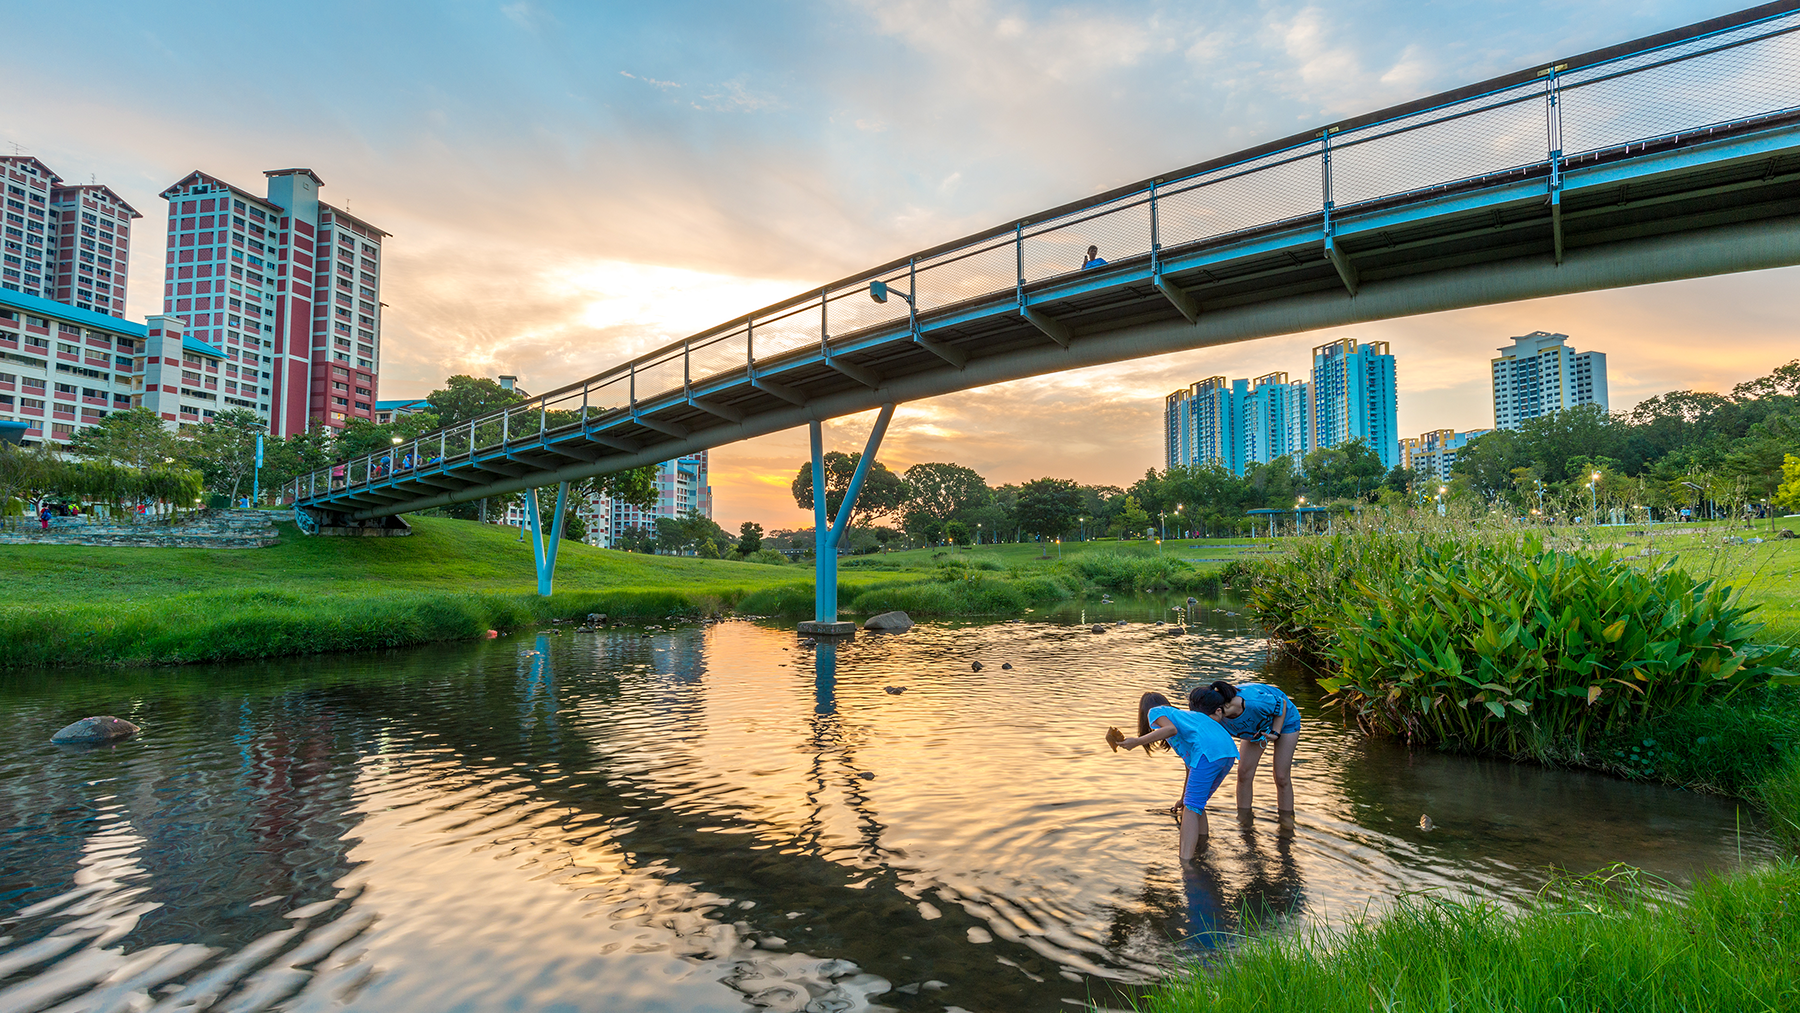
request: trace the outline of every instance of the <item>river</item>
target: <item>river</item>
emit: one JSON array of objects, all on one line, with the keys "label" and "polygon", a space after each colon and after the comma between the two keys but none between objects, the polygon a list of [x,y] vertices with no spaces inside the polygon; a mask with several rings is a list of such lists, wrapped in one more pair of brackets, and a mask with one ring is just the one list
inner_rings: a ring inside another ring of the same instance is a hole
[{"label": "river", "polygon": [[[1545,886],[1554,867],[1580,873],[1623,861],[1679,882],[1772,852],[1737,802],[1583,774],[1456,757],[1364,740],[1323,706],[1302,674],[1270,665],[1265,644],[1230,606],[1171,611],[1168,601],[1136,597],[995,621],[938,623],[808,649],[785,623],[742,621],[535,635],[387,653],[144,671],[64,671],[0,674],[0,1012],[190,1010],[543,1011],[914,1010],[1012,1013],[1127,1006],[1132,993],[1185,958],[1207,959],[1232,936],[1353,916],[1404,891],[1433,890],[1514,905]],[[1173,819],[1147,811],[1176,801],[1182,772],[1172,755],[1112,754],[1101,739],[1109,724],[1131,729],[1141,691],[1179,693],[1215,678],[1271,680],[1291,692],[1306,720],[1295,770],[1298,826],[1281,831],[1266,773],[1250,825],[1233,818],[1230,779],[1213,804],[1214,839],[1193,869],[1179,868]],[[63,723],[104,712],[142,724],[142,735],[114,747],[75,749],[47,743]]]}]

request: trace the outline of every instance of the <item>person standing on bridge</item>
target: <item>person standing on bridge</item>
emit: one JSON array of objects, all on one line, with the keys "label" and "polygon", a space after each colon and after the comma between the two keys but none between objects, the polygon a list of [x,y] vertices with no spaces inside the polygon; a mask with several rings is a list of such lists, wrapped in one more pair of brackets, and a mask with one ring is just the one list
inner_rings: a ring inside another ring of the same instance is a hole
[{"label": "person standing on bridge", "polygon": [[1107,262],[1098,255],[1098,250],[1096,245],[1090,245],[1087,250],[1081,269],[1086,270],[1105,266]]}]

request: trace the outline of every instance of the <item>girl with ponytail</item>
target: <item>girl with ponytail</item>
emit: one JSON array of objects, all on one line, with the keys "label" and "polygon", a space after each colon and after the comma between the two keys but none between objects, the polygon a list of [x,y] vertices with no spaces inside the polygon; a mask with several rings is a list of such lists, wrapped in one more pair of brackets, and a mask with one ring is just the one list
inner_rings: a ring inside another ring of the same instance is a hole
[{"label": "girl with ponytail", "polygon": [[1223,696],[1209,689],[1199,689],[1190,695],[1191,711],[1176,709],[1161,693],[1145,693],[1139,702],[1139,736],[1127,738],[1116,728],[1109,729],[1106,738],[1113,751],[1141,746],[1148,752],[1153,744],[1168,741],[1187,768],[1182,804],[1179,855],[1182,862],[1193,860],[1200,839],[1210,835],[1205,806],[1237,759],[1237,751],[1222,724]]}]

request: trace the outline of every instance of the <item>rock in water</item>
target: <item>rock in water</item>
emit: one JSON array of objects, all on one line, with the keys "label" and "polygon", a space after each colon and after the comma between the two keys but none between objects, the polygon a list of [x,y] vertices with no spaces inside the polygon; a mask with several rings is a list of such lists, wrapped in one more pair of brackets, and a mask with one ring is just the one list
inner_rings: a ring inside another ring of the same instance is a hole
[{"label": "rock in water", "polygon": [[68,725],[53,735],[51,742],[57,744],[86,744],[111,742],[135,735],[141,729],[133,723],[113,716],[91,716]]},{"label": "rock in water", "polygon": [[971,665],[972,671],[977,672],[981,671],[984,666],[980,661],[974,661]]},{"label": "rock in water", "polygon": [[1011,663],[1003,663],[1001,667],[1004,670],[1010,670],[1014,667]]},{"label": "rock in water", "polygon": [[902,686],[885,686],[884,688],[887,693],[891,695],[898,695],[903,693],[906,691],[906,687]]},{"label": "rock in water", "polygon": [[1435,822],[1426,814],[1422,814],[1419,821],[1419,828],[1423,831],[1429,832],[1435,829]]},{"label": "rock in water", "polygon": [[1091,632],[1098,634],[1107,632],[1108,628],[1105,625],[1096,623],[1092,625]]},{"label": "rock in water", "polygon": [[891,631],[896,632],[908,630],[915,624],[904,611],[891,611],[870,617],[864,624],[864,629],[874,631]]}]

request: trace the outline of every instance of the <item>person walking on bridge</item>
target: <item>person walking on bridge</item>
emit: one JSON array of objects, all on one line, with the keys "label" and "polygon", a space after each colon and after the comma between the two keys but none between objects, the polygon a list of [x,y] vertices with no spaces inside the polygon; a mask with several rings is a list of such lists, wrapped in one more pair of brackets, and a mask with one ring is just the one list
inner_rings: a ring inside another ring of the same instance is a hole
[{"label": "person walking on bridge", "polygon": [[1087,250],[1081,269],[1086,270],[1093,269],[1105,266],[1107,262],[1098,255],[1098,250],[1096,245],[1090,245]]}]

